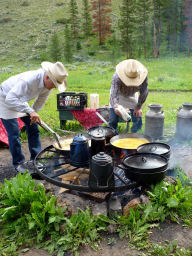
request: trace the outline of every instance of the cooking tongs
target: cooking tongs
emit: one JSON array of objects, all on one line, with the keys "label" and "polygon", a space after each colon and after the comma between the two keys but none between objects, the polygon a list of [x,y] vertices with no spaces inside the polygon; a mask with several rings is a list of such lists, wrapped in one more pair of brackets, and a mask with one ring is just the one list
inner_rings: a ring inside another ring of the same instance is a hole
[{"label": "cooking tongs", "polygon": [[59,140],[60,138],[60,136],[55,132],[46,124],[41,120],[41,123],[37,122],[38,125],[42,127],[45,131],[50,132],[54,135],[55,138],[57,143],[58,143],[59,148],[63,148],[62,147]]}]

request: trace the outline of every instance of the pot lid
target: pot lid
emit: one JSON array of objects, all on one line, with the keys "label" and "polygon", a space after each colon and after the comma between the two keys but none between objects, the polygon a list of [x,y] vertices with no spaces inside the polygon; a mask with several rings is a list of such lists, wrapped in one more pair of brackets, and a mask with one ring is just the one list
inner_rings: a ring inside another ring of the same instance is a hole
[{"label": "pot lid", "polygon": [[162,155],[160,154],[165,154],[169,152],[170,150],[170,146],[166,144],[162,143],[148,143],[140,145],[137,149],[138,153],[151,153],[158,154]]},{"label": "pot lid", "polygon": [[79,134],[79,135],[73,138],[73,142],[84,142],[88,141],[88,138],[81,134]]},{"label": "pot lid", "polygon": [[104,139],[104,135],[103,134],[98,132],[94,132],[92,135],[92,138],[97,139]]},{"label": "pot lid", "polygon": [[110,127],[101,126],[95,126],[97,127],[93,127],[89,129],[88,130],[88,134],[92,136],[94,133],[99,133],[105,135],[103,136],[108,136],[112,134],[112,133],[115,134],[115,130],[114,129]]},{"label": "pot lid", "polygon": [[132,154],[123,158],[123,164],[127,167],[141,169],[153,169],[160,168],[166,165],[167,164],[167,160],[166,158],[156,154],[150,154],[146,153],[140,154],[136,153],[138,154]]},{"label": "pot lid", "polygon": [[99,153],[93,156],[92,159],[94,161],[98,163],[108,163],[112,162],[112,157],[107,154],[106,154],[103,152],[99,152]]}]

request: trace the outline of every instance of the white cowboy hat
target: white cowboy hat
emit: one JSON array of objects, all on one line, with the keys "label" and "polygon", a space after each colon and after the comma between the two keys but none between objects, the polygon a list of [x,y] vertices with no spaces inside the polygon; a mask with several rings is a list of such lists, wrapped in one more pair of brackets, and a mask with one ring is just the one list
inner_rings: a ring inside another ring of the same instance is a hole
[{"label": "white cowboy hat", "polygon": [[66,78],[68,75],[68,73],[66,69],[62,63],[61,62],[57,62],[54,64],[50,62],[45,61],[41,63],[42,68],[46,71],[47,74],[50,78],[56,87],[60,92],[64,92],[65,91],[67,87],[67,83]]},{"label": "white cowboy hat", "polygon": [[141,85],[147,76],[148,72],[144,65],[139,62],[139,61],[133,59],[129,59],[121,62],[116,66],[116,71],[119,77],[123,83],[127,86],[137,86]]}]

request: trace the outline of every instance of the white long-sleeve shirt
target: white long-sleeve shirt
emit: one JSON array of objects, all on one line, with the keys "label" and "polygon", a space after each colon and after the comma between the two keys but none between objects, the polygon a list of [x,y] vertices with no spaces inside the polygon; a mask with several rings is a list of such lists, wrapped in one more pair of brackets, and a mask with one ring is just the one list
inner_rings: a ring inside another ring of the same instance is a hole
[{"label": "white long-sleeve shirt", "polygon": [[[44,85],[43,76],[44,78],[45,73],[44,69],[37,69],[39,70],[29,71],[25,72],[11,77],[5,81],[1,84],[3,92],[3,93],[6,97],[5,99],[5,103],[8,109],[19,112],[26,113],[31,113],[34,111],[40,111],[46,102],[52,90],[48,90]],[[29,106],[27,102],[33,100],[35,99],[34,103],[33,103],[32,107]]]}]

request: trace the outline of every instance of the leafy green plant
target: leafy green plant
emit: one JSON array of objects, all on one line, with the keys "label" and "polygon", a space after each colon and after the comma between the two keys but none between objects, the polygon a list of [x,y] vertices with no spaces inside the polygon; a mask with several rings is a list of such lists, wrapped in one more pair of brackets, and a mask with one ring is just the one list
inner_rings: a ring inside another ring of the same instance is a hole
[{"label": "leafy green plant", "polygon": [[42,241],[45,236],[50,231],[59,231],[59,226],[64,219],[65,208],[61,209],[56,204],[56,197],[49,195],[47,196],[44,189],[43,184],[36,184],[28,172],[27,172],[22,175],[19,173],[16,177],[9,181],[5,180],[3,185],[0,185],[0,226],[2,229],[0,236],[2,239],[0,249],[0,253],[7,253],[9,254],[19,249],[23,244],[36,241],[38,242]]},{"label": "leafy green plant", "polygon": [[162,223],[169,214],[171,218],[174,221],[179,223],[181,219],[187,224],[191,224],[190,219],[191,221],[192,209],[192,188],[186,185],[183,186],[180,179],[178,177],[176,185],[170,184],[170,185],[166,182],[162,181],[154,186],[152,184],[152,192],[147,192],[150,197],[151,201],[150,206],[151,204],[153,209],[154,207],[160,214],[159,216]]},{"label": "leafy green plant", "polygon": [[27,132],[25,131],[21,132],[23,131],[20,131],[20,136],[19,136],[21,144],[22,143],[27,142],[28,138],[27,137]]},{"label": "leafy green plant", "polygon": [[79,246],[83,244],[91,244],[92,248],[96,251],[98,246],[97,242],[99,242],[101,238],[98,232],[102,230],[106,231],[106,223],[115,223],[107,217],[103,215],[93,216],[91,213],[90,209],[87,208],[85,212],[79,209],[78,214],[74,214],[69,218],[65,218],[65,223],[63,224],[63,228],[59,236],[58,232],[52,233],[52,238],[48,241],[39,245],[38,247],[44,247],[44,249],[49,251],[50,254],[55,251],[59,251],[57,255],[63,256],[64,252],[71,251],[77,253]]},{"label": "leafy green plant", "polygon": [[192,251],[183,247],[178,246],[178,240],[176,239],[172,242],[174,243],[170,243],[167,239],[166,242],[167,243],[162,246],[160,242],[160,244],[152,243],[148,245],[149,249],[147,253],[148,256],[192,256]]}]

